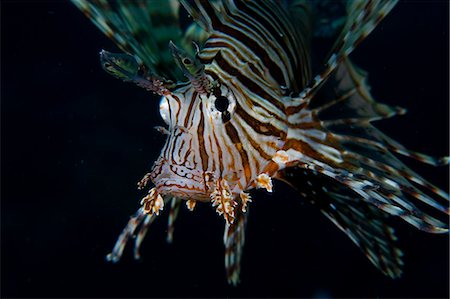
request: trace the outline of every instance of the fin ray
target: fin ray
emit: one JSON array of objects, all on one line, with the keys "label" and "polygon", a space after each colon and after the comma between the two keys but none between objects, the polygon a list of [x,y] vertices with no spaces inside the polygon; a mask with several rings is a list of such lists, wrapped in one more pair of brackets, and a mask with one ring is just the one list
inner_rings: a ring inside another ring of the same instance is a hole
[{"label": "fin ray", "polygon": [[234,223],[230,224],[226,223],[223,240],[225,247],[225,266],[227,274],[227,279],[229,284],[236,285],[239,283],[240,270],[244,244],[245,244],[245,230],[249,212],[247,206],[247,211],[243,212],[241,208],[241,204],[240,202],[236,210],[236,217]]},{"label": "fin ray", "polygon": [[363,252],[372,263],[385,274],[393,278],[399,277],[402,272],[401,268],[403,263],[401,258],[402,254],[395,244],[396,238],[393,230],[386,222],[387,214],[371,204],[366,202],[349,189],[345,188],[318,173],[314,174],[311,170],[304,170],[300,168],[290,168],[284,170],[280,173],[281,179],[296,187],[303,195],[307,199],[314,205],[318,207],[325,216],[329,219],[353,241]]}]

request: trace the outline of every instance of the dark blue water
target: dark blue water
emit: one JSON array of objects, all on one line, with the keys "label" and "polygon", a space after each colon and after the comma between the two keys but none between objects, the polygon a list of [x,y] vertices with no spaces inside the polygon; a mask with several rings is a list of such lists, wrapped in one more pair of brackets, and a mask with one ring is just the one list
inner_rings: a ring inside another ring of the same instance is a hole
[{"label": "dark blue water", "polygon": [[[136,182],[147,172],[158,155],[164,140],[152,127],[163,124],[158,114],[158,100],[143,90],[110,77],[100,67],[97,54],[102,48],[113,51],[118,50],[71,3],[58,1],[33,3],[2,0],[1,8],[1,297],[449,297],[448,236],[422,233],[399,220],[394,221],[405,256],[404,276],[397,280],[388,279],[372,266],[347,237],[313,207],[303,203],[293,190],[276,183],[274,195],[254,191],[242,268],[242,283],[236,288],[227,286],[223,264],[222,232],[224,224],[209,205],[198,205],[194,214],[182,210],[176,224],[174,245],[165,243],[166,214],[153,224],[142,248],[143,260],[135,262],[127,249],[123,261],[115,266],[104,261],[130,214],[136,210],[143,193],[136,190]],[[369,71],[369,80],[375,98],[383,102],[408,108],[409,114],[383,122],[379,127],[412,149],[438,156],[448,154],[448,1],[401,2],[380,26],[352,55],[358,65]],[[412,162],[408,164],[442,188],[448,190],[448,168],[433,168]]]}]

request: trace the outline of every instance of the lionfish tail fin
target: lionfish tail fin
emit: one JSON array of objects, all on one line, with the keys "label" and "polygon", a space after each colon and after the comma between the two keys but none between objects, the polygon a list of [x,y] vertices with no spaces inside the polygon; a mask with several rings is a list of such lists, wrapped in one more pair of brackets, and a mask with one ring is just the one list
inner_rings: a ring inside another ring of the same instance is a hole
[{"label": "lionfish tail fin", "polygon": [[174,72],[173,63],[170,53],[168,53],[167,48],[168,41],[171,40],[181,41],[181,30],[179,25],[178,14],[179,6],[178,1],[173,0],[163,1],[159,1],[157,5],[151,1],[140,0],[136,1],[119,0],[115,1],[83,0],[71,0],[106,36],[107,36],[123,51],[134,56],[139,63],[145,65],[152,74],[156,74],[174,79],[182,77],[179,74]]},{"label": "lionfish tail fin", "polygon": [[393,230],[386,222],[387,214],[376,207],[360,199],[358,195],[348,188],[343,188],[341,185],[329,178],[313,171],[299,168],[289,168],[284,170],[280,173],[278,178],[286,182],[299,191],[303,198],[319,208],[324,215],[328,218],[354,242],[374,265],[386,275],[392,278],[397,278],[401,276],[403,263],[401,250],[396,247],[396,237]]}]

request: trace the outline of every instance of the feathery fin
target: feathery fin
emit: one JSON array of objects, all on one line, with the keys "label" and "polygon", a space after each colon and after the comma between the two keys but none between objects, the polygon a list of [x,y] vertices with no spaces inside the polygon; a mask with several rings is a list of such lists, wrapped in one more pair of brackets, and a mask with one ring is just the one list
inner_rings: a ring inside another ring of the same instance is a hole
[{"label": "feathery fin", "polygon": [[71,0],[103,33],[116,43],[121,50],[135,57],[139,64],[144,64],[151,74],[155,74],[172,79],[176,79],[182,77],[177,72],[170,54],[167,50],[167,45],[170,39],[177,42],[181,41],[182,33],[179,25],[178,14],[179,6],[176,0],[158,1],[157,6],[154,1],[136,0],[137,1],[118,0],[114,1],[104,0]]},{"label": "feathery fin", "polygon": [[402,254],[395,244],[396,238],[394,234],[394,230],[386,224],[387,214],[371,204],[366,202],[348,188],[320,174],[311,171],[298,168],[288,168],[279,173],[279,179],[286,182],[299,191],[302,196],[320,209],[324,215],[328,218],[352,240],[363,252],[372,263],[386,275],[392,278],[396,278],[400,276],[403,263],[401,259]]},{"label": "feathery fin", "polygon": [[243,212],[241,207],[243,203],[240,203],[237,208],[235,221],[232,224],[226,223],[223,240],[225,248],[225,265],[228,283],[236,286],[239,282],[240,271],[242,254],[243,254],[243,249],[245,242],[245,230],[249,212],[247,206],[247,211]]},{"label": "feathery fin", "polygon": [[[354,191],[363,200],[392,215],[398,216],[415,227],[431,233],[448,233],[448,224],[443,218],[449,214],[449,194],[424,179],[401,162],[394,154],[405,154],[420,161],[434,165],[439,165],[447,161],[446,158],[436,159],[409,151],[371,125],[371,121],[389,117],[396,114],[403,113],[402,109],[390,107],[375,101],[370,94],[366,79],[366,73],[354,66],[348,58],[343,58],[332,74],[316,92],[306,105],[299,99],[301,110],[290,109],[294,112],[289,117],[291,127],[288,132],[288,146],[284,150],[291,151],[291,156],[295,156],[296,148],[303,149],[298,159],[299,166],[316,171],[333,179]],[[289,165],[295,165],[295,158]],[[430,194],[437,195],[432,198]]]},{"label": "feathery fin", "polygon": [[174,224],[179,212],[180,207],[182,203],[182,199],[172,198],[171,201],[171,205],[168,220],[167,236],[167,240],[168,244],[173,242]]}]

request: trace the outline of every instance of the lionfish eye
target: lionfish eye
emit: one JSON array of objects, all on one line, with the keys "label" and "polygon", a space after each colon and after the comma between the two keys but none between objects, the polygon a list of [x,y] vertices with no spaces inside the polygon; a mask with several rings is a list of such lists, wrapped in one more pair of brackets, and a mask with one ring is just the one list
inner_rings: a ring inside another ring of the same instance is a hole
[{"label": "lionfish eye", "polygon": [[192,64],[192,61],[188,58],[184,58],[183,61],[184,64]]},{"label": "lionfish eye", "polygon": [[162,97],[160,103],[160,114],[164,122],[168,125],[170,124],[169,121],[170,116],[169,105],[168,99],[166,97]]},{"label": "lionfish eye", "polygon": [[228,98],[227,98],[223,96],[219,96],[215,101],[215,105],[216,109],[220,112],[223,112],[227,110],[229,105],[229,103]]}]

